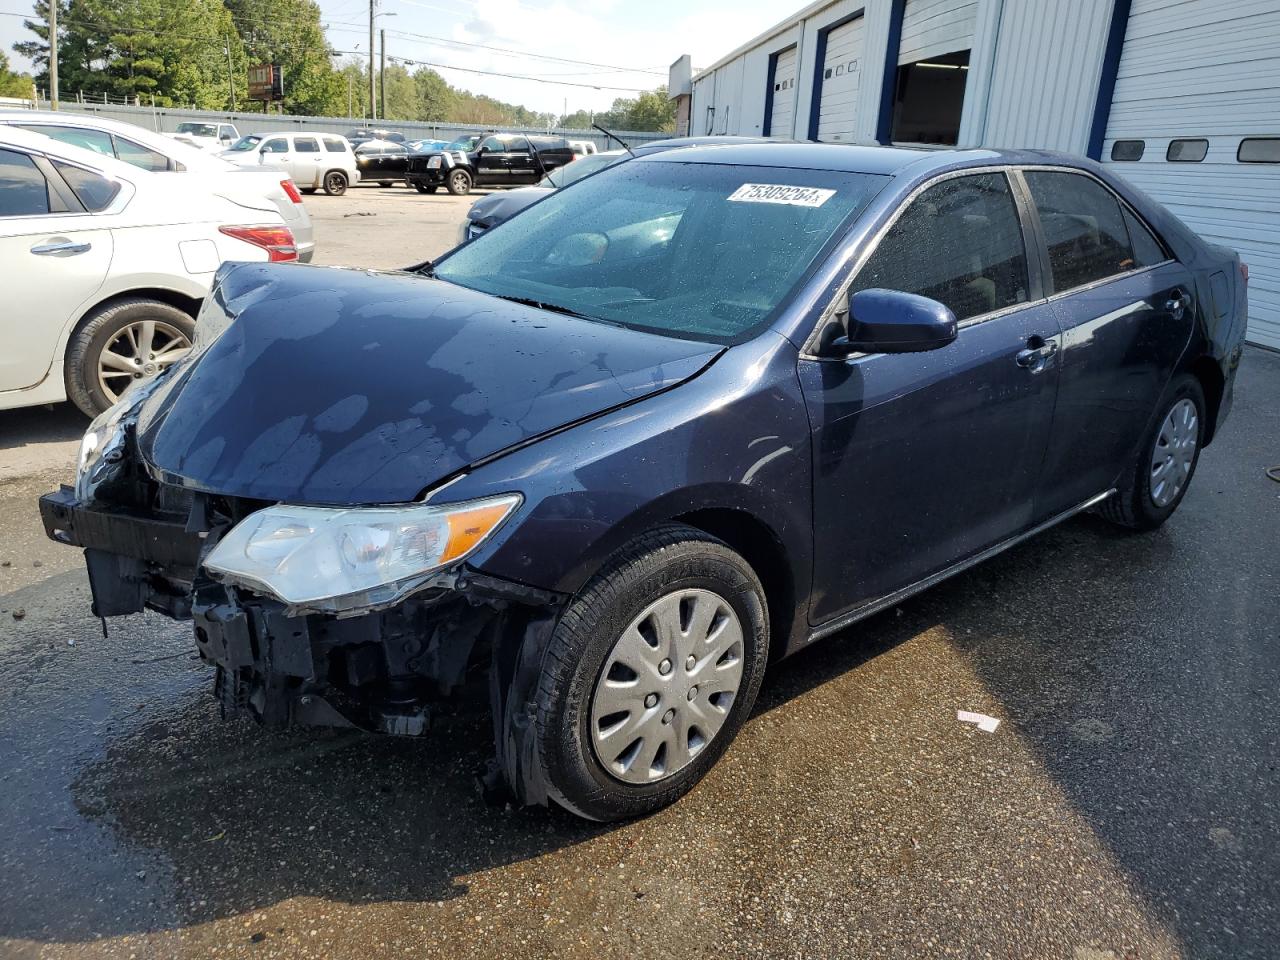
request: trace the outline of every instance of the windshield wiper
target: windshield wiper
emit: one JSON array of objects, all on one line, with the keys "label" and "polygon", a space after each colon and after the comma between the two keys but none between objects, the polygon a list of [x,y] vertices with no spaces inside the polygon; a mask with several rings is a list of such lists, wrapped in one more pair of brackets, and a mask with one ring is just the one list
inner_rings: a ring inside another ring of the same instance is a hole
[{"label": "windshield wiper", "polygon": [[582,319],[597,320],[598,318],[582,313],[571,308],[530,298],[508,295],[491,294],[497,298],[551,312]]}]

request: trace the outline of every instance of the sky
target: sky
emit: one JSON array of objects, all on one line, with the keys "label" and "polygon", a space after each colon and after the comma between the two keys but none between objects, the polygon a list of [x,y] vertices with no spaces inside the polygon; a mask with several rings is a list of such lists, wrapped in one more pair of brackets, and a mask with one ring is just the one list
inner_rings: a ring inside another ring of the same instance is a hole
[{"label": "sky", "polygon": [[[608,109],[616,97],[634,97],[637,91],[665,84],[668,66],[685,52],[692,56],[695,67],[708,65],[782,19],[793,8],[759,0],[616,0],[593,0],[588,4],[569,0],[380,0],[378,26],[387,30],[387,57],[431,62],[452,85],[545,112]],[[332,48],[367,56],[369,0],[319,0]],[[19,17],[0,15],[0,42],[17,70],[30,68],[10,50],[14,42],[29,37]],[[413,34],[591,63],[568,63],[431,40]],[[29,12],[29,0],[0,0],[0,14]],[[522,79],[465,72],[459,68],[532,78]]]}]

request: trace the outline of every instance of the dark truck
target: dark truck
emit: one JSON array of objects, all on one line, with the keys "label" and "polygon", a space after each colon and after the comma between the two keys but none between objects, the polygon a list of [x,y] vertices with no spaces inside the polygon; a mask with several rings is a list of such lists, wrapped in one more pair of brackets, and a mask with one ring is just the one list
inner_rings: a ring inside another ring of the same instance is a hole
[{"label": "dark truck", "polygon": [[526,185],[536,183],[549,172],[574,160],[575,156],[565,138],[550,136],[528,136],[521,134],[494,134],[486,137],[468,150],[451,147],[441,151],[424,153],[410,157],[406,176],[407,182],[423,193],[433,193],[443,185],[454,195],[465,195],[475,186]]}]

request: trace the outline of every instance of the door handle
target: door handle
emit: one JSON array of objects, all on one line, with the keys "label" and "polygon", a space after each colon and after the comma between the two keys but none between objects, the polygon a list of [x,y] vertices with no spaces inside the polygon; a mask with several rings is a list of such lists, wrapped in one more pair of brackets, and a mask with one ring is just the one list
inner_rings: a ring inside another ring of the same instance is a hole
[{"label": "door handle", "polygon": [[1058,343],[1053,340],[1047,340],[1037,335],[1033,335],[1026,340],[1027,347],[1019,351],[1015,356],[1015,362],[1019,366],[1037,373],[1058,350]]},{"label": "door handle", "polygon": [[92,245],[88,242],[78,242],[66,240],[51,242],[30,247],[30,252],[35,255],[46,256],[72,256],[88,252]]},{"label": "door handle", "polygon": [[1189,297],[1180,289],[1175,289],[1165,304],[1166,311],[1170,313],[1172,317],[1175,321],[1181,320],[1188,304]]}]

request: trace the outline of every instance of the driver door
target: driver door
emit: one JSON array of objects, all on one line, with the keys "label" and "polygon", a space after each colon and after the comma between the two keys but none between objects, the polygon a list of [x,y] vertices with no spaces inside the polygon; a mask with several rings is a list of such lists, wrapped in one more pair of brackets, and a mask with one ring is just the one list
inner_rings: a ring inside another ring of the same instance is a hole
[{"label": "driver door", "polygon": [[508,152],[508,144],[496,137],[488,137],[481,143],[476,163],[478,178],[483,182],[500,185],[510,181],[510,158]]},{"label": "driver door", "polygon": [[853,289],[885,288],[928,296],[949,306],[961,324],[957,341],[929,353],[854,355],[844,359],[801,360],[799,372],[814,436],[814,592],[810,615],[814,624],[829,621],[896,592],[1029,528],[1057,392],[1059,330],[1055,310],[1041,298],[1038,262],[1022,210],[1004,172],[986,172],[942,179],[915,198],[883,237],[853,282]]}]

